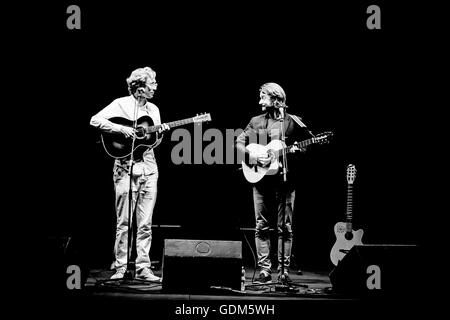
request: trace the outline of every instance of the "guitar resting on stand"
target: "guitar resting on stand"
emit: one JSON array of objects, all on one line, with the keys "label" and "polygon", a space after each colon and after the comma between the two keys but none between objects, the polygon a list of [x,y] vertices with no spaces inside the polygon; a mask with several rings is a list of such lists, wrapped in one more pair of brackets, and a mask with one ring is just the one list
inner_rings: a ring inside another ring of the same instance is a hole
[{"label": "guitar resting on stand", "polygon": [[352,164],[347,165],[347,181],[348,185],[347,192],[347,199],[346,222],[339,222],[335,224],[334,228],[334,232],[336,236],[336,241],[330,253],[330,257],[333,264],[337,266],[339,261],[341,261],[351,248],[355,245],[361,245],[363,241],[361,241],[364,231],[361,229],[354,231],[352,228],[353,185],[354,181],[356,177],[356,167]]}]

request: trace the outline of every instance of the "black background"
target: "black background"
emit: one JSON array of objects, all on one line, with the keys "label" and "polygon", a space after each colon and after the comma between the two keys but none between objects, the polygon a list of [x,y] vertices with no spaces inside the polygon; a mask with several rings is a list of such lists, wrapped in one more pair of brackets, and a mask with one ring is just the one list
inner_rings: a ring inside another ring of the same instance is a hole
[{"label": "black background", "polygon": [[[30,193],[31,210],[44,223],[39,233],[49,236],[69,235],[74,238],[91,266],[107,267],[112,263],[115,221],[112,170],[113,160],[107,157],[98,141],[98,134],[89,127],[89,118],[116,98],[128,94],[125,80],[134,69],[148,65],[157,72],[158,89],[153,102],[159,106],[163,122],[190,117],[202,112],[209,112],[213,120],[203,128],[231,129],[244,128],[251,117],[259,113],[258,89],[264,82],[278,82],[285,90],[290,112],[301,116],[314,133],[333,130],[334,136],[331,144],[312,147],[305,157],[303,175],[298,187],[294,225],[294,255],[301,268],[330,270],[329,252],[335,240],[332,226],[345,218],[346,198],[346,165],[353,162],[358,170],[354,188],[354,229],[364,228],[363,243],[422,243],[421,228],[424,216],[427,167],[423,165],[423,151],[428,133],[422,123],[429,121],[422,111],[429,101],[430,39],[416,19],[418,11],[427,16],[427,11],[416,5],[380,2],[382,30],[367,30],[366,25],[368,3],[306,2],[295,5],[282,2],[260,2],[252,6],[232,1],[159,5],[149,2],[141,4],[128,1],[118,4],[78,1],[24,8],[22,18],[14,24],[20,29],[24,20],[28,21],[26,50],[21,52],[22,67],[35,75],[28,83],[35,94],[29,113],[40,129],[27,137],[33,142],[26,152],[34,154],[32,164],[37,180]],[[183,225],[182,235],[154,232],[153,256],[161,251],[161,237],[179,236],[206,239],[243,239],[238,227],[253,227],[253,206],[250,186],[244,179],[238,165],[174,165],[169,155],[176,142],[170,141],[170,132],[156,151],[160,172],[157,204],[154,213],[154,223]],[[81,7],[81,30],[68,30],[66,9],[72,3]],[[23,37],[13,39],[22,46]],[[253,245],[253,234],[247,234]],[[243,250],[249,260],[248,248]]]}]

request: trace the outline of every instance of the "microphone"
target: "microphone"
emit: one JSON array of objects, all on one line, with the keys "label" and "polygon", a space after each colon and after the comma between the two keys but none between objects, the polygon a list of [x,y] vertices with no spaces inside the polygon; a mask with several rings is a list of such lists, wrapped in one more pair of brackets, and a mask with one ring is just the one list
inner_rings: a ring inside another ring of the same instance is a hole
[{"label": "microphone", "polygon": [[280,116],[283,120],[285,117],[285,107],[279,107],[278,109],[280,113]]},{"label": "microphone", "polygon": [[285,108],[289,107],[283,102],[279,102],[277,99],[275,102],[274,100],[274,107],[278,109],[280,114],[280,116],[283,120],[285,117]]}]

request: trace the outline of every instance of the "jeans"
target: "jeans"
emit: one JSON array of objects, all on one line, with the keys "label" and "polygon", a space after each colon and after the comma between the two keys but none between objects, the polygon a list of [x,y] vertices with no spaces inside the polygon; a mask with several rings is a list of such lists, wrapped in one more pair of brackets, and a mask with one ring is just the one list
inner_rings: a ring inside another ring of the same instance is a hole
[{"label": "jeans", "polygon": [[[134,164],[133,168],[132,185],[132,210],[135,210],[137,230],[136,235],[136,247],[137,257],[135,262],[136,270],[140,270],[151,266],[150,256],[149,256],[152,238],[152,217],[157,195],[157,189],[158,171],[155,160],[150,162],[141,162]],[[115,253],[115,268],[127,267],[128,238],[129,196],[129,184],[130,180],[128,172],[128,166],[123,163],[116,162],[114,169],[114,184],[115,188],[117,223],[115,245],[114,249]]]},{"label": "jeans", "polygon": [[[284,262],[284,270],[287,271],[290,265],[290,261],[293,237],[292,226],[292,220],[295,197],[295,190],[289,185],[284,186],[278,176],[267,176],[261,181],[253,186],[253,195],[256,225],[255,238],[256,248],[258,259],[258,265],[261,271],[271,272],[270,248],[271,250],[269,227],[271,220],[276,219],[277,223],[278,249],[277,255],[278,259],[278,272]],[[284,241],[284,259],[282,252],[283,246]],[[285,223],[283,224],[283,213]]]}]

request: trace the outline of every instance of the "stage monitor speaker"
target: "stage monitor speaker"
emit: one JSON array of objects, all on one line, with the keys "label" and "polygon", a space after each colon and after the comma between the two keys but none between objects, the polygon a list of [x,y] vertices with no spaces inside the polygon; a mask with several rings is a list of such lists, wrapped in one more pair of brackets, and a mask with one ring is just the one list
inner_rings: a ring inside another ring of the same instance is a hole
[{"label": "stage monitor speaker", "polygon": [[351,249],[331,272],[329,276],[333,287],[333,291],[341,293],[351,293],[367,295],[400,294],[404,293],[407,295],[417,291],[421,286],[419,274],[422,261],[418,246],[414,245],[373,244],[371,245],[355,245]]},{"label": "stage monitor speaker", "polygon": [[242,241],[200,240],[173,239],[166,239],[164,245],[162,285],[163,292],[204,292],[209,291],[214,287],[218,287],[229,288],[239,290],[242,267]]}]

